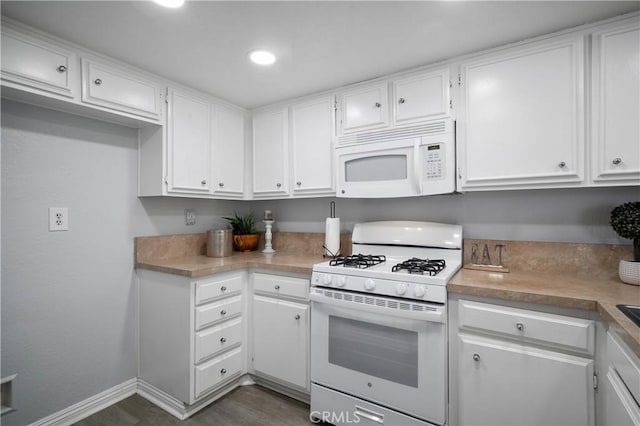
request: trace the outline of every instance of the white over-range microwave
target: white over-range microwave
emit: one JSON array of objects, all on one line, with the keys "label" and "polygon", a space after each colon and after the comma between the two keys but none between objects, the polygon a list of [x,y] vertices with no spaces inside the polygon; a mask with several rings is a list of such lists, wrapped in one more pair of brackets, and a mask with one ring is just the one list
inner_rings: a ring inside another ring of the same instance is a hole
[{"label": "white over-range microwave", "polygon": [[456,187],[455,174],[455,132],[453,119],[435,121],[417,126],[350,135],[339,138],[336,148],[337,180],[337,196],[352,198],[384,198],[444,194],[454,192]]}]

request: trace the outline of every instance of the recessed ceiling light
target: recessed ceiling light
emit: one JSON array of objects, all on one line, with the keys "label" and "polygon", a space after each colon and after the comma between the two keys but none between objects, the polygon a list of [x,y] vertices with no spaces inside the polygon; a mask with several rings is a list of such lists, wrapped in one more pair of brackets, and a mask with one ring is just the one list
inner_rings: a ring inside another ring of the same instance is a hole
[{"label": "recessed ceiling light", "polygon": [[275,54],[265,50],[254,50],[249,53],[250,60],[256,64],[263,65],[269,65],[273,64],[276,60]]},{"label": "recessed ceiling light", "polygon": [[172,8],[177,8],[183,5],[184,4],[184,0],[152,0],[156,3],[165,7]]}]

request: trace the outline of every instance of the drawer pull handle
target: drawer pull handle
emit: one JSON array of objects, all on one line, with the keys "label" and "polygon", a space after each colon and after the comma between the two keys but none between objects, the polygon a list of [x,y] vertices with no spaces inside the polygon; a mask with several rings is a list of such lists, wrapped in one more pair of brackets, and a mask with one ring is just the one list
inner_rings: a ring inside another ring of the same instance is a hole
[{"label": "drawer pull handle", "polygon": [[221,343],[225,343],[226,342],[226,338],[222,337],[220,340]]},{"label": "drawer pull handle", "polygon": [[481,361],[480,360],[480,355],[476,353],[474,354],[473,355],[473,360],[477,362]]},{"label": "drawer pull handle", "polygon": [[220,371],[222,375],[226,374],[227,370],[224,368],[223,367]]},{"label": "drawer pull handle", "polygon": [[522,323],[516,323],[516,327],[519,331],[523,331],[524,329],[524,324]]},{"label": "drawer pull handle", "polygon": [[280,286],[279,285],[275,285],[274,289],[275,287],[275,290],[279,290],[280,288]]},{"label": "drawer pull handle", "polygon": [[66,66],[62,65],[61,65],[57,68],[58,72],[62,73],[66,72],[67,68]]},{"label": "drawer pull handle", "polygon": [[98,78],[99,79],[95,79],[94,82],[95,85],[100,85],[102,84],[102,80]]},{"label": "drawer pull handle", "polygon": [[381,103],[380,102],[376,102],[375,105],[375,107],[379,108],[381,107]]},{"label": "drawer pull handle", "polygon": [[404,104],[405,103],[405,99],[404,98],[400,98],[398,102],[401,104]]},{"label": "drawer pull handle", "polygon": [[223,316],[227,314],[226,310],[223,310],[219,313]]},{"label": "drawer pull handle", "polygon": [[221,292],[225,292],[227,289],[227,287],[225,286],[223,286],[220,288]]},{"label": "drawer pull handle", "polygon": [[296,314],[294,318],[296,319],[294,320],[299,320],[301,318],[299,314]]},{"label": "drawer pull handle", "polygon": [[612,162],[614,165],[618,165],[622,163],[622,159],[618,157],[619,158],[615,158]]},{"label": "drawer pull handle", "polygon": [[563,161],[562,161],[557,165],[561,168],[564,168],[566,165],[567,164]]}]

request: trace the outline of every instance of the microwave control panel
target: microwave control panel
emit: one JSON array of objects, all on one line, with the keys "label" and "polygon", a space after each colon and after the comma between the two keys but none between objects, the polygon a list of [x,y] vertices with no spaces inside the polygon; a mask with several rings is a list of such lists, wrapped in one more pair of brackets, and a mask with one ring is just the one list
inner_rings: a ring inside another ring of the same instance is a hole
[{"label": "microwave control panel", "polygon": [[423,147],[424,151],[423,176],[424,181],[444,179],[446,173],[445,168],[446,161],[445,156],[445,148],[443,143],[437,143],[435,144],[429,144]]}]

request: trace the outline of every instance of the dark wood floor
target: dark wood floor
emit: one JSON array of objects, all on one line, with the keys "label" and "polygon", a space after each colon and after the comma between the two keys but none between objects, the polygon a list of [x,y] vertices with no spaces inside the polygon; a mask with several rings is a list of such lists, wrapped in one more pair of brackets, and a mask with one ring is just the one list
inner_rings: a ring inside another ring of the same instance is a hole
[{"label": "dark wood floor", "polygon": [[75,424],[79,426],[100,426],[161,425],[202,426],[206,425],[225,426],[287,426],[314,425],[309,419],[309,406],[303,403],[256,385],[239,387],[186,420],[181,421],[136,394],[97,413]]}]

